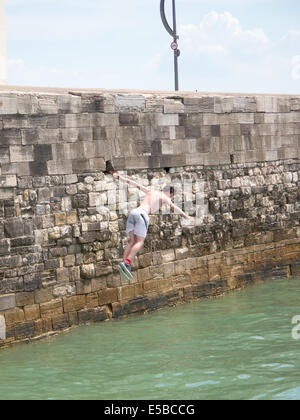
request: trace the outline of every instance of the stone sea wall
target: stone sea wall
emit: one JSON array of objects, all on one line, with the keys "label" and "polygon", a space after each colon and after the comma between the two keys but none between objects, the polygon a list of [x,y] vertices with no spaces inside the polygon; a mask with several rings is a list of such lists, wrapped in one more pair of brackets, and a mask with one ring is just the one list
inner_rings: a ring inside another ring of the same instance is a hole
[{"label": "stone sea wall", "polygon": [[[28,340],[84,323],[103,321],[204,297],[211,297],[270,277],[300,275],[299,187],[300,183],[299,151],[300,147],[300,96],[257,96],[178,94],[149,94],[87,93],[76,91],[56,94],[0,92],[0,346],[23,340]],[[137,206],[142,198],[134,188],[126,188],[104,172],[106,160],[112,160],[117,169],[145,185],[157,186],[167,183],[174,185],[176,202],[196,217],[196,225],[187,225],[178,215],[165,212],[151,216],[151,224],[145,246],[133,263],[134,279],[128,282],[121,278],[117,270],[126,242],[125,228],[128,211]]]}]

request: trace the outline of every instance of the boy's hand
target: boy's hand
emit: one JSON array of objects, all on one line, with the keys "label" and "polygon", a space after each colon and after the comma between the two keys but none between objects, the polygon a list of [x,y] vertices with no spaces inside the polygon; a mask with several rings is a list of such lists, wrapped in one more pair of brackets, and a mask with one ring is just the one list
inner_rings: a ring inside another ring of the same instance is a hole
[{"label": "boy's hand", "polygon": [[115,179],[119,179],[120,177],[120,175],[116,172],[112,173],[112,174]]}]

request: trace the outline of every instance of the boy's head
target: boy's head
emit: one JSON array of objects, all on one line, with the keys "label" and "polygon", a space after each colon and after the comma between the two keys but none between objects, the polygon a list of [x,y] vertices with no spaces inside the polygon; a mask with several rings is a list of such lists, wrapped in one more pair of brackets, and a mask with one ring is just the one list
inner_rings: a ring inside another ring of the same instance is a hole
[{"label": "boy's head", "polygon": [[111,175],[115,173],[115,170],[113,165],[111,161],[106,161],[106,168],[105,173],[107,174],[111,174]]},{"label": "boy's head", "polygon": [[175,190],[173,186],[167,185],[163,187],[163,193],[170,197],[170,198],[174,198],[175,192]]}]

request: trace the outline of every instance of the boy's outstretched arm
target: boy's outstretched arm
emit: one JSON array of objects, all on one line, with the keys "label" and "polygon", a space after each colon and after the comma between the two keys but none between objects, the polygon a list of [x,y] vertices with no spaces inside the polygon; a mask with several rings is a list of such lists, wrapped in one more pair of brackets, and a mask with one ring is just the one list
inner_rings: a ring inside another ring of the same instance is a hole
[{"label": "boy's outstretched arm", "polygon": [[170,206],[171,210],[172,208],[176,214],[179,214],[185,218],[191,221],[193,221],[195,220],[194,217],[188,215],[184,212],[177,206],[173,203],[171,199],[164,194],[163,195],[163,201]]},{"label": "boy's outstretched arm", "polygon": [[121,181],[133,186],[145,193],[146,193],[150,190],[148,188],[134,181],[129,178],[125,177],[120,174],[114,171],[113,176],[116,179],[120,179]]}]

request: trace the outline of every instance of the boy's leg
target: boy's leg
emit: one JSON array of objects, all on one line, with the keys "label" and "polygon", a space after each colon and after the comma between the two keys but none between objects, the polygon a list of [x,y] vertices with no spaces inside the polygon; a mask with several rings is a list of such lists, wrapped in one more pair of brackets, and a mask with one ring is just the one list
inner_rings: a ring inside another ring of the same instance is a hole
[{"label": "boy's leg", "polygon": [[132,261],[139,251],[143,248],[144,244],[145,238],[135,235],[134,236],[135,242],[131,247],[127,257],[128,260]]},{"label": "boy's leg", "polygon": [[124,261],[129,258],[128,257],[132,247],[135,243],[135,236],[133,231],[132,231],[129,233],[130,237],[129,242],[125,248],[123,257],[123,261]]},{"label": "boy's leg", "polygon": [[125,257],[123,262],[119,264],[119,269],[124,273],[126,278],[129,279],[129,278],[133,278],[133,275],[131,271],[131,262],[133,259],[142,248],[143,247],[145,238],[134,235],[134,243],[131,247],[126,250],[125,251]]},{"label": "boy's leg", "polygon": [[120,273],[124,275],[127,280],[131,280],[129,279],[134,277],[133,276],[131,270],[131,265],[129,260],[128,257],[131,251],[131,250],[135,243],[135,238],[134,231],[130,231],[129,234],[129,242],[125,248],[123,258],[123,262],[119,264],[119,269]]}]

